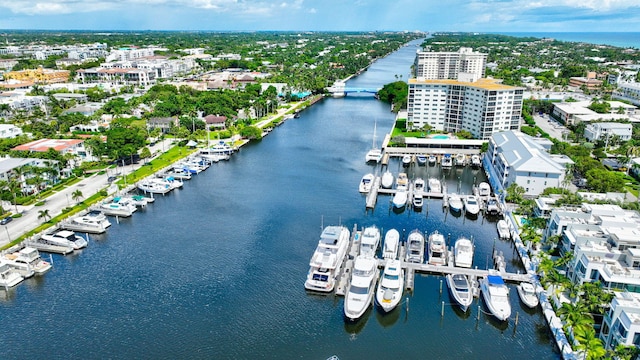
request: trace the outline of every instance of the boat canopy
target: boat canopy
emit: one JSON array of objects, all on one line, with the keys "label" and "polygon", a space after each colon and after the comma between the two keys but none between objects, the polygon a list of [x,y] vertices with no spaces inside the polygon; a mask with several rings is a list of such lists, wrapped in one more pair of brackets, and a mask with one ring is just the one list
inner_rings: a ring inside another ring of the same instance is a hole
[{"label": "boat canopy", "polygon": [[487,278],[489,284],[492,285],[504,285],[504,281],[503,281],[502,277],[495,275],[488,275]]}]

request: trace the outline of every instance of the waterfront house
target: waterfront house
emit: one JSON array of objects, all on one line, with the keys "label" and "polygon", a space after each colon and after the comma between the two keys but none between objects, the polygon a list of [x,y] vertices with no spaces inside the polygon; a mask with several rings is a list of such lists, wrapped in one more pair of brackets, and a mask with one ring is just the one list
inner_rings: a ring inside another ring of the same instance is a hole
[{"label": "waterfront house", "polygon": [[600,338],[603,342],[605,349],[615,349],[618,345],[633,346],[640,346],[640,294],[624,292],[616,293],[608,312],[605,314],[600,334]]}]

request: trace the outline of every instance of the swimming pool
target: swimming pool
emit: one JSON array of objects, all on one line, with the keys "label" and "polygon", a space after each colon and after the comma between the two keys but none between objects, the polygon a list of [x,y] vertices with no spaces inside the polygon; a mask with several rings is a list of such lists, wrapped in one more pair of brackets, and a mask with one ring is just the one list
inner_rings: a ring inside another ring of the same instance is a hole
[{"label": "swimming pool", "polygon": [[449,136],[445,135],[436,135],[431,138],[435,139],[449,139]]}]

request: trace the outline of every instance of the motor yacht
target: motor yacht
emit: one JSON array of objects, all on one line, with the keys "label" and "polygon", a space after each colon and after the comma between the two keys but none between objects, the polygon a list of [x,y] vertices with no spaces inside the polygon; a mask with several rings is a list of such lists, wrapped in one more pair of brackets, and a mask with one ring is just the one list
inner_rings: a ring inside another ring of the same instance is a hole
[{"label": "motor yacht", "polygon": [[448,252],[444,235],[440,233],[437,230],[428,236],[428,263],[432,265],[447,265]]},{"label": "motor yacht", "polygon": [[500,239],[507,239],[511,238],[511,233],[507,222],[503,219],[502,219],[497,222],[497,229]]},{"label": "motor yacht", "polygon": [[412,205],[414,209],[414,210],[418,211],[422,209],[423,205],[424,202],[422,193],[420,192],[414,192],[413,194]]},{"label": "motor yacht", "polygon": [[378,248],[380,243],[381,237],[380,230],[375,226],[369,226],[364,229],[360,238],[360,249],[359,254],[366,256],[375,257]]},{"label": "motor yacht", "polygon": [[153,181],[150,179],[139,181],[137,185],[137,188],[145,193],[158,194],[165,194],[174,189],[169,183],[165,183]]},{"label": "motor yacht", "polygon": [[310,267],[305,284],[305,289],[320,292],[330,292],[334,289],[337,277],[342,266],[345,255],[349,246],[350,234],[349,230],[345,227],[341,226],[326,226],[322,232],[318,243],[309,263]]},{"label": "motor yacht", "polygon": [[477,197],[474,195],[468,195],[463,197],[463,201],[465,210],[467,214],[473,215],[477,215],[479,212],[480,208]]},{"label": "motor yacht", "polygon": [[42,275],[49,271],[52,267],[50,263],[42,259],[38,250],[32,247],[27,246],[16,253],[11,254],[7,255],[7,258],[10,263],[13,262],[19,264],[23,264],[27,265],[34,271],[35,275]]},{"label": "motor yacht", "polygon": [[97,234],[104,233],[111,224],[107,217],[99,210],[93,210],[86,214],[61,222],[60,227],[66,230]]},{"label": "motor yacht", "polygon": [[424,155],[417,155],[416,158],[417,162],[419,166],[425,166],[427,162],[427,157]]},{"label": "motor yacht", "polygon": [[483,298],[487,307],[491,314],[495,316],[499,320],[504,321],[508,319],[511,314],[511,306],[509,300],[509,289],[502,278],[496,270],[490,269],[488,275],[484,278],[479,280],[480,285]]},{"label": "motor yacht", "polygon": [[455,165],[458,166],[465,166],[466,164],[466,157],[464,154],[460,153],[456,155],[455,160]]},{"label": "motor yacht", "polygon": [[393,206],[397,209],[401,209],[405,207],[408,200],[408,194],[406,190],[398,190],[395,194],[392,200]]},{"label": "motor yacht", "polygon": [[402,158],[402,163],[403,167],[407,167],[411,165],[412,159],[411,155],[404,155]]},{"label": "motor yacht", "polygon": [[422,192],[424,192],[425,188],[425,180],[419,177],[414,180],[414,192],[419,192],[422,196]]},{"label": "motor yacht", "polygon": [[454,193],[450,193],[448,196],[448,204],[450,209],[454,212],[459,212],[462,210],[463,206],[463,202],[461,198],[458,194]]},{"label": "motor yacht", "polygon": [[24,277],[22,276],[12,267],[4,260],[0,260],[0,288],[8,288],[13,287],[17,285],[24,280]]},{"label": "motor yacht", "polygon": [[437,157],[435,155],[431,154],[430,156],[429,154],[428,161],[429,165],[435,165],[437,162]]},{"label": "motor yacht", "polygon": [[395,259],[391,260],[388,260],[384,268],[380,281],[379,281],[376,293],[376,300],[379,306],[385,312],[389,312],[395,308],[399,304],[402,297],[404,286],[404,276],[400,260]]},{"label": "motor yacht", "polygon": [[441,161],[441,166],[444,168],[451,168],[453,165],[453,160],[451,154],[444,154]]},{"label": "motor yacht", "polygon": [[425,242],[424,235],[417,229],[412,231],[409,235],[407,239],[407,250],[405,260],[406,262],[415,263],[424,263],[424,258]]},{"label": "motor yacht", "polygon": [[396,189],[399,190],[407,190],[408,186],[408,178],[406,173],[402,172],[400,173],[399,173],[397,178],[396,181]]},{"label": "motor yacht", "polygon": [[428,180],[429,192],[438,194],[442,192],[441,182],[438,179],[434,178],[429,178]]},{"label": "motor yacht", "polygon": [[46,234],[42,235],[41,240],[49,244],[59,246],[69,246],[76,250],[80,249],[85,248],[88,244],[87,240],[75,234],[75,232],[67,230],[61,230],[51,234]]},{"label": "motor yacht", "polygon": [[454,249],[454,258],[455,266],[460,267],[467,268],[471,268],[473,259],[474,249],[473,243],[469,239],[465,237],[461,237],[455,242]]},{"label": "motor yacht", "polygon": [[517,285],[517,291],[520,299],[526,306],[530,308],[534,308],[538,305],[539,301],[535,291],[534,285],[528,282],[523,282]]},{"label": "motor yacht", "polygon": [[358,320],[366,311],[372,303],[378,274],[377,261],[374,257],[359,255],[355,259],[350,283],[344,299],[344,313],[347,318],[352,321]]},{"label": "motor yacht", "polygon": [[394,178],[393,174],[389,171],[388,170],[382,175],[381,180],[381,186],[386,189],[390,189],[393,186]]},{"label": "motor yacht", "polygon": [[368,173],[363,176],[360,182],[359,187],[359,192],[362,193],[369,193],[372,187],[375,177],[372,173]]},{"label": "motor yacht", "polygon": [[114,216],[128,217],[132,215],[137,209],[136,205],[126,203],[110,202],[106,202],[99,205],[99,210],[103,212],[105,215]]},{"label": "motor yacht", "polygon": [[478,186],[478,195],[482,197],[490,196],[491,194],[491,188],[489,184],[485,182],[481,182]]},{"label": "motor yacht", "polygon": [[447,284],[450,292],[455,301],[463,312],[466,312],[473,301],[473,293],[471,288],[471,284],[467,276],[460,274],[447,274],[446,277]]},{"label": "motor yacht", "polygon": [[398,251],[400,236],[399,232],[395,229],[391,229],[386,232],[384,239],[383,250],[383,259],[397,259]]},{"label": "motor yacht", "polygon": [[471,156],[471,163],[472,167],[477,168],[481,166],[481,160],[479,155],[475,154]]},{"label": "motor yacht", "polygon": [[500,209],[499,204],[496,198],[494,197],[489,197],[487,200],[485,208],[485,212],[490,215],[497,215],[500,213]]}]

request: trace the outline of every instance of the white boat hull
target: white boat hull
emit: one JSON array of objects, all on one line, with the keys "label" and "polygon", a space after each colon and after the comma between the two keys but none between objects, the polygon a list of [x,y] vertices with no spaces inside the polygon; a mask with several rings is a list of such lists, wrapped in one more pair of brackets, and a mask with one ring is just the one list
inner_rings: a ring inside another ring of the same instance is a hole
[{"label": "white boat hull", "polygon": [[472,303],[473,301],[473,293],[471,288],[471,284],[468,279],[465,275],[455,274],[447,274],[446,279],[447,283],[450,293],[462,311],[466,312]]}]

